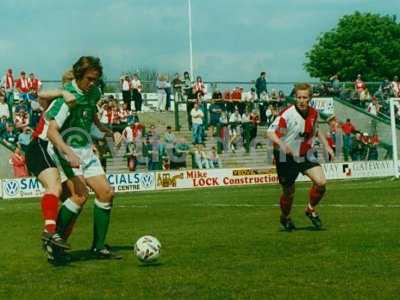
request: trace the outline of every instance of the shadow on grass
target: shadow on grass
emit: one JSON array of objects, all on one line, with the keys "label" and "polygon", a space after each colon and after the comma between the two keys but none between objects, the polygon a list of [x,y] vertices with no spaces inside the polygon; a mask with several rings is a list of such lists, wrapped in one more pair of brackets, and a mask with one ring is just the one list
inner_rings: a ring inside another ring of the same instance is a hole
[{"label": "shadow on grass", "polygon": [[313,226],[305,226],[303,227],[296,227],[296,229],[291,231],[288,231],[284,229],[280,229],[279,231],[281,232],[285,232],[290,233],[298,231],[313,231],[317,232],[320,231],[324,231],[328,230],[326,228],[322,228],[318,229]]},{"label": "shadow on grass", "polygon": [[[84,250],[79,250],[71,251],[68,253],[70,257],[70,262],[88,261],[91,260],[108,260],[106,259],[99,259],[89,250],[91,249],[86,249]],[[110,250],[118,252],[123,251],[133,251],[133,247],[131,246],[112,246]]]}]

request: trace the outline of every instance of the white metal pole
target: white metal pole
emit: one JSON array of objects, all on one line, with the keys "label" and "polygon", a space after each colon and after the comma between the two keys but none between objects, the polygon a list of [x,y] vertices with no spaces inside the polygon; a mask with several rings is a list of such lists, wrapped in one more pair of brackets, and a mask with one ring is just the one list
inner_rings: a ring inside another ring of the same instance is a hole
[{"label": "white metal pole", "polygon": [[190,72],[191,80],[193,80],[193,58],[192,41],[192,30],[191,13],[191,0],[188,0],[188,12],[189,30],[189,48],[190,54]]},{"label": "white metal pole", "polygon": [[393,160],[394,162],[394,173],[396,178],[399,178],[399,173],[397,145],[396,126],[395,115],[394,98],[391,98],[390,101],[390,116],[391,120],[392,138]]}]

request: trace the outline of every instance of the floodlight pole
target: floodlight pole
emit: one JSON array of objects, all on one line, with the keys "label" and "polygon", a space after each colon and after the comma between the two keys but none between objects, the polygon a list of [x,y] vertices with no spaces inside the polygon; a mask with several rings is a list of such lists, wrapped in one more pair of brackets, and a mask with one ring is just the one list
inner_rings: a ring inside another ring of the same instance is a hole
[{"label": "floodlight pole", "polygon": [[193,81],[193,58],[192,41],[192,28],[191,11],[191,0],[188,0],[188,10],[189,34],[189,48],[190,54],[189,52],[190,58],[190,76]]},{"label": "floodlight pole", "polygon": [[392,139],[393,161],[394,163],[394,173],[396,178],[399,178],[399,174],[398,157],[396,129],[395,110],[394,103],[395,99],[391,97],[390,102],[390,117],[391,121]]}]

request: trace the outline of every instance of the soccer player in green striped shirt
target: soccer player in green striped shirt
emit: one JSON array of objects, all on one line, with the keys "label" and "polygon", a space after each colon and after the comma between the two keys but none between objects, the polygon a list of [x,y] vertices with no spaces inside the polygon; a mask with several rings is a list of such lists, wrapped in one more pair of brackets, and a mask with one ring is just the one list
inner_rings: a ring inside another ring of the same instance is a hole
[{"label": "soccer player in green striped shirt", "polygon": [[[60,209],[57,221],[57,231],[62,237],[73,225],[88,197],[88,186],[95,192],[94,211],[94,219],[92,251],[97,258],[112,259],[122,258],[110,250],[105,243],[108,230],[114,193],[106,178],[105,173],[97,156],[94,154],[90,136],[91,128],[94,123],[102,132],[112,135],[112,131],[105,127],[99,122],[96,104],[100,98],[101,94],[96,82],[102,77],[102,65],[98,58],[83,55],[73,66],[74,80],[63,88],[76,96],[76,102],[72,107],[68,106],[62,98],[56,99],[46,113],[45,118],[49,122],[48,137],[54,146],[54,152],[50,151],[59,167],[61,178],[66,177],[70,178],[68,187],[71,192],[70,198],[65,201]],[[71,165],[79,165],[79,168],[71,168]]]}]

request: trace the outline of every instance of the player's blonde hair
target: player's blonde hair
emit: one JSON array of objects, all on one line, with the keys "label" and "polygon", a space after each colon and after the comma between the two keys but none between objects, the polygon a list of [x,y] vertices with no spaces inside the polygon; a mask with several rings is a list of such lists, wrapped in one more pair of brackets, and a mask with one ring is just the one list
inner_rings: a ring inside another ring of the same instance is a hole
[{"label": "player's blonde hair", "polygon": [[72,81],[73,79],[74,81],[74,77],[73,70],[71,69],[66,71],[65,71],[62,77],[62,84],[63,86],[68,83]]},{"label": "player's blonde hair", "polygon": [[297,94],[297,92],[301,90],[302,91],[306,90],[308,91],[310,96],[311,96],[311,90],[312,88],[310,84],[306,83],[299,83],[295,85],[295,94]]}]

